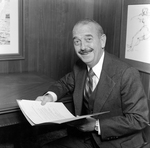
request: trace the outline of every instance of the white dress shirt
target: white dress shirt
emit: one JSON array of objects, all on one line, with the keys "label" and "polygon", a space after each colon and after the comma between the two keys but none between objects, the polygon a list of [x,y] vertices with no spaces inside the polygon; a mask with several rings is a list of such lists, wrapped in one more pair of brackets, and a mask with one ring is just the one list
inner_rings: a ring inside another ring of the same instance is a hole
[{"label": "white dress shirt", "polygon": [[[93,77],[93,91],[94,91],[100,79],[102,68],[104,57],[104,51],[99,61],[92,69],[95,75]],[[88,67],[87,66],[88,70],[88,72],[90,68]]]}]

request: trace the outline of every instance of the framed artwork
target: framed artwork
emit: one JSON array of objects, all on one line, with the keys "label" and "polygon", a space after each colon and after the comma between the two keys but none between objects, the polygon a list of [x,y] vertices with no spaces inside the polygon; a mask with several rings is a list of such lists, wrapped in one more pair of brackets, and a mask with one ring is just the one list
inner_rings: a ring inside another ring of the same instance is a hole
[{"label": "framed artwork", "polygon": [[7,60],[22,59],[24,58],[23,39],[22,34],[23,36],[23,30],[22,25],[23,27],[22,16],[22,7],[23,3],[22,0],[0,0],[0,60]]},{"label": "framed artwork", "polygon": [[145,73],[150,73],[150,0],[123,0],[122,7],[122,12],[121,31],[121,41],[120,45],[121,47],[120,54],[120,58],[124,60],[136,68],[140,71],[147,72]]}]

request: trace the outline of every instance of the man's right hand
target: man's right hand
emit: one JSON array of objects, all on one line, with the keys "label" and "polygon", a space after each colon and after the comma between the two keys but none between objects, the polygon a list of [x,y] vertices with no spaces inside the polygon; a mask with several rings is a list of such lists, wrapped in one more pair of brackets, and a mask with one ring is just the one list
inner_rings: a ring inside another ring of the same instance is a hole
[{"label": "man's right hand", "polygon": [[41,105],[44,105],[48,102],[54,102],[53,99],[52,95],[50,94],[46,94],[48,95],[38,96],[36,99],[36,101],[41,101]]}]

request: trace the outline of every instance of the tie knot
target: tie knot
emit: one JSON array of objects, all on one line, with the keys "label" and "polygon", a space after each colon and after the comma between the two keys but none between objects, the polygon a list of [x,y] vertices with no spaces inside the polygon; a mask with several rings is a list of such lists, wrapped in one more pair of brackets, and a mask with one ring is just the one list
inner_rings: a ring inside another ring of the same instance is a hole
[{"label": "tie knot", "polygon": [[89,78],[91,78],[95,75],[91,67],[88,73]]}]

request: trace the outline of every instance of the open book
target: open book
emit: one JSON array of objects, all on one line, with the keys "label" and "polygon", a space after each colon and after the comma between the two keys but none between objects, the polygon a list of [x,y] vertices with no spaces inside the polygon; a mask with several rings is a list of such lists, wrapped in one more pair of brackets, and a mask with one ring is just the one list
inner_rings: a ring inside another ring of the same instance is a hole
[{"label": "open book", "polygon": [[93,116],[99,115],[102,114],[107,113],[110,111],[103,112],[87,115],[79,116],[75,116],[67,109],[63,103],[59,102],[49,102],[42,106],[40,101],[26,100],[17,100],[17,102],[22,112],[28,121],[32,126],[34,125],[43,124],[54,123],[59,124],[69,122],[86,118]]}]

